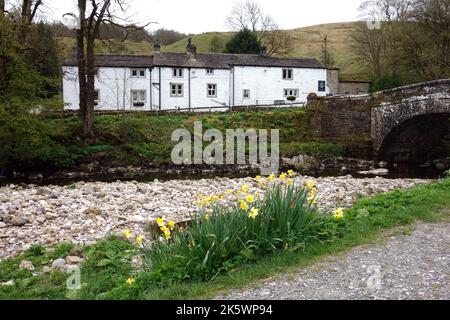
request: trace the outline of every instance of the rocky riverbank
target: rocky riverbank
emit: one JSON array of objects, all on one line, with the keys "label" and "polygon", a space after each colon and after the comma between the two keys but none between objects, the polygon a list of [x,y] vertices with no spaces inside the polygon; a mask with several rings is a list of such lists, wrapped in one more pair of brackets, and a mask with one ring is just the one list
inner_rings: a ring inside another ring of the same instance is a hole
[{"label": "rocky riverbank", "polygon": [[[67,186],[10,185],[0,188],[0,258],[15,256],[34,244],[49,245],[62,242],[72,242],[78,244],[88,244],[109,235],[118,233],[125,229],[129,229],[136,233],[142,233],[148,223],[161,216],[177,221],[189,219],[197,210],[196,200],[199,194],[210,195],[226,195],[226,190],[238,190],[244,185],[248,185],[251,192],[262,192],[256,179],[250,178],[237,179],[223,178],[216,179],[155,181],[150,183],[131,182],[93,183],[80,182]],[[350,176],[313,178],[319,190],[318,207],[322,210],[332,210],[338,207],[348,207],[359,197],[372,195],[378,193],[392,191],[398,188],[409,188],[429,181],[418,179],[398,179],[392,180],[379,177],[362,179],[356,179]],[[311,178],[303,175],[295,179],[295,184],[303,184]]]}]

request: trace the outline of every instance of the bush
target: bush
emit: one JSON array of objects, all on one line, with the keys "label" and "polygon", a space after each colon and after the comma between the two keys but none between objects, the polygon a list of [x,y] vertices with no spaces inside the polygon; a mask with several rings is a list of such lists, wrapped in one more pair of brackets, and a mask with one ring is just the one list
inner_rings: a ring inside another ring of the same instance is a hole
[{"label": "bush", "polygon": [[[284,184],[273,186],[267,193],[263,200],[257,200],[257,196],[246,196],[245,200],[241,199],[231,208],[221,205],[213,205],[208,210],[202,209],[199,216],[185,232],[179,229],[167,230],[171,227],[159,220],[159,223],[169,241],[156,241],[152,243],[144,244],[142,251],[145,264],[148,268],[154,282],[169,285],[175,282],[186,281],[207,281],[242,265],[280,250],[286,250],[295,251],[304,249],[310,243],[321,241],[331,241],[335,236],[336,224],[330,216],[318,213],[313,205],[310,191],[301,187],[289,185],[292,181],[287,180]],[[216,201],[215,197],[210,197],[204,200],[208,203]]]}]

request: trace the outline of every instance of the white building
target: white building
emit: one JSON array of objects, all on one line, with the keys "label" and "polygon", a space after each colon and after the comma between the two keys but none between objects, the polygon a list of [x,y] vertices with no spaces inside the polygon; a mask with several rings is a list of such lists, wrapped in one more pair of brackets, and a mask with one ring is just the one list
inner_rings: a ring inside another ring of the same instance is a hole
[{"label": "white building", "polygon": [[[327,84],[327,69],[315,59],[276,58],[263,55],[221,54],[197,54],[194,46],[188,45],[187,53],[161,53],[157,44],[154,56],[130,56],[96,55],[97,74],[95,83],[96,93],[96,110],[164,110],[182,108],[194,108],[223,106],[262,105],[288,103],[288,97],[295,97],[295,103],[306,102],[308,96],[311,92],[323,97],[331,92]],[[66,111],[79,109],[78,85],[76,59],[66,62],[64,66],[63,92]]]}]

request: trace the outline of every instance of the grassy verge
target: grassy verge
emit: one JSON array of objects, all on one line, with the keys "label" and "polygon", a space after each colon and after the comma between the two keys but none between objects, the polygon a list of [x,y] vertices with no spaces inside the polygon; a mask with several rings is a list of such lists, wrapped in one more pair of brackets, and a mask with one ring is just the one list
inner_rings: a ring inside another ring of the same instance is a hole
[{"label": "grassy verge", "polygon": [[[133,276],[132,257],[137,254],[135,247],[129,243],[114,238],[106,239],[94,245],[82,249],[86,259],[81,268],[83,288],[75,293],[67,292],[65,285],[66,274],[59,272],[40,272],[54,257],[64,257],[71,249],[70,245],[58,246],[50,251],[39,247],[32,248],[20,257],[0,262],[0,283],[14,280],[14,285],[0,286],[0,298],[26,298],[49,299],[74,298],[95,299],[180,299],[209,298],[221,291],[244,286],[254,281],[271,276],[279,272],[286,272],[291,268],[309,264],[325,256],[337,253],[352,247],[370,242],[384,230],[398,226],[411,224],[417,221],[434,222],[448,218],[448,210],[450,206],[450,178],[438,182],[404,191],[398,191],[360,200],[353,207],[345,212],[345,219],[339,224],[340,236],[328,243],[316,242],[308,243],[304,250],[296,251],[278,251],[268,256],[259,258],[252,262],[234,266],[228,273],[216,277],[211,281],[196,281],[165,284],[140,287],[140,283],[128,285],[125,280]],[[33,276],[32,272],[17,269],[23,260],[30,260],[36,267],[37,275]]]}]

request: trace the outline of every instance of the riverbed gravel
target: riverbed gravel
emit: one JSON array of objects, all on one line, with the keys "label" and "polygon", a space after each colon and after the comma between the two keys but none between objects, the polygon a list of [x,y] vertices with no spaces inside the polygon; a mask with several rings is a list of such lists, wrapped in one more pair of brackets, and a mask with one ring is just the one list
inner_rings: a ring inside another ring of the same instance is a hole
[{"label": "riverbed gravel", "polygon": [[[8,185],[0,188],[0,259],[16,256],[34,244],[48,245],[64,242],[72,242],[76,244],[89,244],[106,236],[119,233],[127,228],[136,235],[143,233],[146,225],[161,215],[178,222],[188,219],[194,215],[197,210],[197,198],[198,194],[211,195],[226,195],[226,190],[237,190],[244,185],[251,186],[250,192],[262,191],[256,179],[252,178],[237,179],[223,178],[216,179],[155,181],[147,183],[118,181],[113,183],[95,182],[90,183],[80,182],[67,186]],[[305,176],[295,177],[295,183],[301,185],[310,179],[314,180],[319,191],[318,204],[319,209],[331,211],[338,207],[349,207],[357,198],[395,190],[408,188],[428,182],[428,180],[416,179],[385,179],[380,177],[361,179],[356,179],[350,176],[313,178]]]},{"label": "riverbed gravel", "polygon": [[310,266],[301,268],[279,276],[265,280],[253,287],[241,290],[235,290],[227,294],[216,297],[216,299],[249,300],[395,300],[450,300],[450,223],[440,223],[438,224],[421,224],[411,233],[406,235],[401,233],[383,238],[381,243],[367,245],[362,247],[355,248],[344,254],[330,257]]}]

